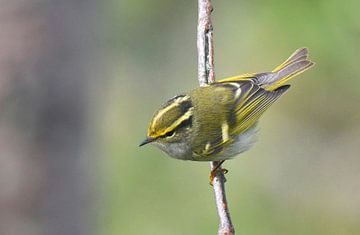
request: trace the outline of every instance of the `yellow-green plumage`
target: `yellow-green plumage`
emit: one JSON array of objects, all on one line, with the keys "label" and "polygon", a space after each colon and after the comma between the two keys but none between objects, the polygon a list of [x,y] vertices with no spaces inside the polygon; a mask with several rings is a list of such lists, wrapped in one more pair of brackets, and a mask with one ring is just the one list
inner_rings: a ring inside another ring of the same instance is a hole
[{"label": "yellow-green plumage", "polygon": [[256,141],[256,123],[265,110],[281,96],[291,86],[283,84],[312,66],[313,62],[308,60],[308,51],[305,47],[296,51],[283,63],[277,67],[271,72],[247,74],[224,79],[207,86],[194,89],[188,93],[174,97],[164,104],[155,114],[150,123],[145,143],[152,142],[171,156],[179,159],[188,160],[203,161],[226,160],[248,149]]}]

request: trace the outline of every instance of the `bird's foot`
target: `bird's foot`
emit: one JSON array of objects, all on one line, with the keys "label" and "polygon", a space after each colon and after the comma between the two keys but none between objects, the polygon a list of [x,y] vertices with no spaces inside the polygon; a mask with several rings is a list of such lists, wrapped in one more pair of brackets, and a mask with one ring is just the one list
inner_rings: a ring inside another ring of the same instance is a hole
[{"label": "bird's foot", "polygon": [[[224,168],[221,168],[221,165],[226,161],[224,160],[222,161],[220,161],[216,167],[212,170],[211,170],[209,178],[210,182],[210,185],[213,186],[213,181],[215,177],[219,174],[223,174],[221,175],[228,173],[228,170]],[[224,177],[225,181],[227,180]]]}]

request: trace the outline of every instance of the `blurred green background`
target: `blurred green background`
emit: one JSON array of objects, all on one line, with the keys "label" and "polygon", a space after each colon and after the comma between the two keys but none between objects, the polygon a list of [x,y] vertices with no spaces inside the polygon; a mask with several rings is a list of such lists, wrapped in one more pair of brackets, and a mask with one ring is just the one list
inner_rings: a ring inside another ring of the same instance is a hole
[{"label": "blurred green background", "polygon": [[[292,89],[262,117],[260,139],[253,149],[234,160],[225,163],[228,173],[227,192],[233,221],[239,234],[360,234],[360,160],[359,156],[360,132],[360,78],[358,74],[360,46],[360,21],[358,15],[359,1],[299,1],[213,1],[214,6],[213,19],[215,43],[215,68],[217,79],[242,73],[269,70],[284,60],[298,47],[307,46],[310,50],[310,58],[317,63],[314,68],[292,81]],[[145,135],[148,122],[154,112],[162,102],[178,93],[188,90],[198,85],[196,76],[197,72],[196,35],[197,1],[124,1],[113,1],[107,7],[109,49],[115,57],[112,80],[106,90],[101,130],[103,158],[103,199],[102,234],[215,234],[218,224],[212,189],[208,184],[209,165],[205,163],[185,162],[171,159],[154,147],[148,146],[138,149],[137,144]]]},{"label": "blurred green background", "polygon": [[[81,149],[74,151],[81,156],[76,162],[83,171],[74,170],[81,180],[70,190],[65,186],[75,182],[71,176],[64,184],[52,183],[54,189],[67,194],[87,186],[85,192],[75,194],[81,204],[74,216],[85,222],[77,223],[92,229],[81,228],[65,233],[50,233],[48,222],[55,223],[58,212],[53,212],[54,219],[43,219],[56,208],[73,208],[72,195],[66,201],[53,196],[44,209],[37,212],[35,217],[29,216],[24,219],[25,228],[34,217],[37,227],[30,234],[216,234],[218,221],[212,188],[208,184],[209,164],[174,160],[152,146],[137,147],[145,136],[147,125],[155,110],[168,98],[198,86],[196,36],[197,14],[197,0],[174,1],[160,0],[147,1],[119,0],[86,3],[82,1],[35,1],[29,1],[30,10],[47,19],[54,13],[57,21],[46,21],[58,34],[52,37],[66,41],[63,31],[57,31],[57,22],[65,21],[64,32],[68,29],[74,37],[56,51],[58,60],[71,61],[64,64],[65,68],[74,67],[74,71],[87,71],[86,76],[75,84],[83,94],[79,106],[85,109],[80,120]],[[268,235],[288,234],[345,235],[360,234],[360,82],[359,72],[360,36],[359,1],[318,0],[314,1],[242,1],[236,0],[214,1],[213,19],[215,46],[215,70],[217,79],[249,72],[268,71],[282,62],[298,47],[309,47],[311,60],[317,63],[315,67],[293,80],[291,90],[261,117],[259,141],[251,150],[224,164],[228,170],[226,188],[232,218],[237,234]],[[54,66],[57,75],[55,87],[63,88],[58,96],[66,98],[74,80],[82,77]],[[41,121],[13,125],[17,133],[41,129],[47,122],[48,116]],[[53,171],[47,169],[39,181],[64,178],[72,168],[53,163],[51,169],[60,169],[60,176],[46,177]],[[41,82],[34,83],[31,77],[26,83],[45,92],[34,100],[35,104],[54,96],[52,90],[44,89]],[[23,209],[27,214],[50,194],[48,188],[41,186],[33,200],[38,202]],[[1,118],[2,122],[9,120],[20,110],[24,117],[24,110],[1,107],[7,118]],[[74,130],[71,114],[59,130]],[[59,231],[76,220],[67,219],[52,231]],[[71,108],[66,105],[62,109],[74,113],[73,101],[78,100],[76,95],[70,99]],[[70,159],[60,155],[67,145],[62,145],[56,150],[48,153],[59,153],[60,159]],[[79,67],[71,62],[75,55],[78,61],[90,61]],[[44,143],[40,141],[30,152],[37,152]],[[42,52],[42,47],[53,48],[51,43],[37,45]],[[3,95],[7,107],[13,96]],[[57,123],[64,119],[61,112],[55,117]],[[26,140],[31,142],[39,135],[28,135]],[[50,127],[45,128],[44,140],[48,139]],[[46,34],[41,28],[34,33]],[[41,157],[39,166],[45,165]],[[2,179],[12,178],[10,173]],[[14,213],[11,206],[7,213]],[[16,108],[20,103],[12,102]],[[69,80],[63,80],[70,73]],[[57,103],[48,105],[55,108]],[[86,79],[86,85],[80,85]]]}]

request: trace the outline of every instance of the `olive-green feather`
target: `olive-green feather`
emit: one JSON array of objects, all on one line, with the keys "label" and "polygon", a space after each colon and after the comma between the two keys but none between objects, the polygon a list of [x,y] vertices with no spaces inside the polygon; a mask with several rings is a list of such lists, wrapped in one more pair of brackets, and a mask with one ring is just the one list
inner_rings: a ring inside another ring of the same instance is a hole
[{"label": "olive-green feather", "polygon": [[[193,152],[198,155],[205,157],[220,152],[224,144],[226,144],[223,140],[222,125],[229,120],[232,112],[231,108],[232,108],[234,101],[233,97],[234,93],[232,87],[216,83],[212,84],[212,85],[191,91],[190,94],[194,107],[194,116],[193,129],[198,131],[193,135],[197,136],[193,141]],[[200,97],[208,97],[210,101],[204,102]],[[215,85],[217,89],[213,89]],[[200,95],[196,93],[202,93]]]},{"label": "olive-green feather", "polygon": [[[287,91],[290,86],[283,84],[291,79],[310,68],[314,63],[308,60],[308,48],[300,48],[293,53],[289,58],[270,72],[260,73],[249,73],[238,76],[226,78],[210,85],[217,87],[215,94],[213,89],[208,90],[213,94],[209,94],[210,99],[217,99],[217,102],[208,102],[212,107],[203,106],[197,108],[201,113],[205,113],[213,117],[212,123],[206,122],[208,124],[199,127],[198,140],[195,140],[195,153],[204,157],[219,153],[228,145],[231,144],[236,136],[244,132],[255,124],[263,113],[283,94]],[[202,133],[211,133],[211,136],[207,138],[201,138]],[[203,139],[211,139],[213,142],[204,142]],[[218,120],[214,117],[224,117],[224,120]],[[213,107],[214,104],[220,107]]]},{"label": "olive-green feather", "polygon": [[[224,148],[233,142],[236,136],[244,132],[256,123],[256,122],[266,109],[290,87],[288,86],[283,86],[273,91],[267,91],[252,81],[248,80],[242,80],[238,81],[231,81],[211,84],[210,86],[216,86],[217,89],[203,88],[201,92],[206,92],[207,89],[211,92],[210,99],[218,99],[218,102],[209,102],[211,108],[204,105],[196,108],[194,112],[194,118],[205,117],[197,114],[197,112],[206,113],[207,122],[202,122],[201,120],[197,120],[193,123],[197,123],[198,137],[194,141],[194,153],[200,156],[206,157],[221,153]],[[197,101],[193,97],[192,101],[195,107],[197,105]],[[210,142],[203,141],[205,140],[213,140]],[[200,90],[195,90],[192,92],[197,92]],[[222,116],[221,120],[217,119]]]},{"label": "olive-green feather", "polygon": [[164,104],[162,106],[154,115],[150,123],[148,131],[148,136],[153,138],[157,138],[167,134],[168,132],[172,132],[176,129],[185,121],[189,120],[192,116],[192,109],[193,109],[190,97],[186,95],[178,95],[169,100]]},{"label": "olive-green feather", "polygon": [[203,87],[199,87],[186,94],[179,95],[166,102],[154,115],[149,125],[147,136],[145,143],[153,142],[164,151],[175,158],[187,160],[206,161],[228,159],[237,154],[247,150],[255,140],[256,129],[255,125],[263,113],[280,97],[289,89],[290,85],[284,85],[292,78],[310,68],[314,63],[308,59],[308,49],[300,48],[293,53],[289,58],[270,72],[258,73],[249,73],[238,76],[227,78]]}]

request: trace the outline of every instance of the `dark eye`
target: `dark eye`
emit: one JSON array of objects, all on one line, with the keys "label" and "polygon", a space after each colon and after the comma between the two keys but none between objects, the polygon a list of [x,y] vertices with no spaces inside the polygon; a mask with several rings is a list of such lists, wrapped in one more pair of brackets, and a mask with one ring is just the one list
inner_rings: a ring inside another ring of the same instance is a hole
[{"label": "dark eye", "polygon": [[166,133],[165,136],[167,137],[171,137],[176,133],[174,131],[170,131]]}]

